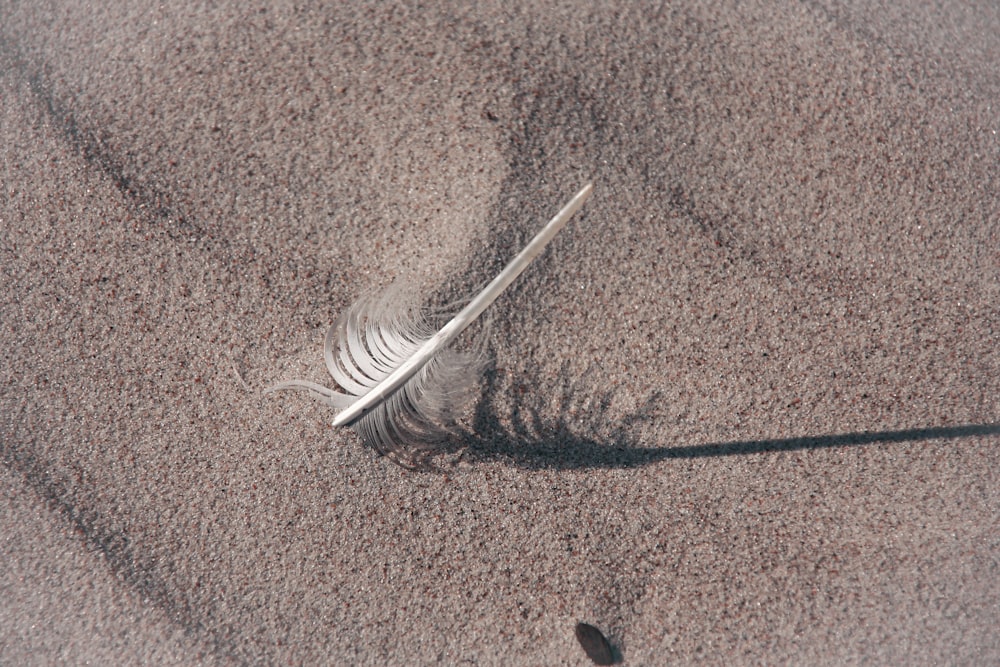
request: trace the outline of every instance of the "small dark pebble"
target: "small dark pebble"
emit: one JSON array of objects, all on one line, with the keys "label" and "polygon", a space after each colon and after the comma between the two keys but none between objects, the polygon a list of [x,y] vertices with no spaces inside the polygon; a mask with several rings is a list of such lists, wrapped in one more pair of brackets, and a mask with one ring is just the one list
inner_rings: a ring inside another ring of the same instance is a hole
[{"label": "small dark pebble", "polygon": [[611,645],[602,633],[596,627],[581,622],[576,625],[575,631],[576,637],[588,657],[597,665],[613,665],[615,661]]}]

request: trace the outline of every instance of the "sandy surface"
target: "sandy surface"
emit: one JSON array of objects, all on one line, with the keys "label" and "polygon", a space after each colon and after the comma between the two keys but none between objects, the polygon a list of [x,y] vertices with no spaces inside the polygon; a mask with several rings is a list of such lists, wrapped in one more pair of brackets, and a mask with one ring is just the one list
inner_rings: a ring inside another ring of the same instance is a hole
[{"label": "sandy surface", "polygon": [[[1000,39],[997,3],[694,3],[657,6],[532,3],[413,9],[374,2],[349,8],[274,3],[0,2],[0,286],[0,346],[0,663],[588,665],[573,629],[581,620],[602,629],[626,664],[995,664],[1000,660]],[[492,310],[491,368],[479,404],[464,422],[465,456],[430,474],[406,471],[364,447],[354,432],[331,430],[332,413],[299,393],[261,397],[261,388],[292,376],[324,380],[321,347],[324,328],[362,292],[402,280],[436,304],[462,298],[484,283],[579,187],[593,180],[593,199]]]}]

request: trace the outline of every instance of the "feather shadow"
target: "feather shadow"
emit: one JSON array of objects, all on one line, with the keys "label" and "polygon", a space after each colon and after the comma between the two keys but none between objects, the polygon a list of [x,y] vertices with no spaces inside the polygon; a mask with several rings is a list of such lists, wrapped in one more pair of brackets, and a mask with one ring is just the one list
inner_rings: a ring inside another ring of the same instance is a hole
[{"label": "feather shadow", "polygon": [[[748,455],[801,450],[811,450],[885,443],[916,442],[937,439],[950,439],[1000,435],[1000,423],[988,423],[922,427],[898,430],[860,431],[776,439],[739,440],[703,444],[643,447],[632,433],[636,425],[653,419],[659,396],[653,393],[640,409],[620,421],[607,436],[593,437],[582,433],[564,416],[569,414],[574,394],[570,383],[565,381],[560,399],[560,417],[554,421],[543,420],[537,410],[514,409],[509,418],[509,426],[504,425],[494,409],[491,397],[496,393],[499,375],[494,369],[486,373],[487,389],[477,408],[474,419],[474,431],[468,434],[466,458],[475,461],[502,461],[518,467],[535,470],[548,469],[559,470],[637,468],[666,460]],[[609,412],[612,396],[608,393],[600,396],[595,404],[587,406],[590,421],[596,422]]]}]

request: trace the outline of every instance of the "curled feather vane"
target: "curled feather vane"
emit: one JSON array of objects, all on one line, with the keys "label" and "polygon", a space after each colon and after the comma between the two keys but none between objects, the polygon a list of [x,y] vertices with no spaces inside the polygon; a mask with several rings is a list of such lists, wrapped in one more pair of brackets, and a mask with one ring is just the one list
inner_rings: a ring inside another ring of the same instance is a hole
[{"label": "curled feather vane", "polygon": [[456,413],[473,395],[484,367],[483,354],[456,351],[446,347],[510,285],[589,198],[593,188],[588,183],[471,302],[441,328],[435,331],[423,311],[412,308],[398,290],[391,290],[381,297],[363,297],[353,304],[328,331],[324,345],[324,358],[328,371],[345,394],[305,380],[284,381],[265,389],[265,393],[287,389],[303,390],[339,411],[333,426],[353,425],[367,443],[405,466],[398,455],[407,451],[411,461],[420,459],[449,436]]}]

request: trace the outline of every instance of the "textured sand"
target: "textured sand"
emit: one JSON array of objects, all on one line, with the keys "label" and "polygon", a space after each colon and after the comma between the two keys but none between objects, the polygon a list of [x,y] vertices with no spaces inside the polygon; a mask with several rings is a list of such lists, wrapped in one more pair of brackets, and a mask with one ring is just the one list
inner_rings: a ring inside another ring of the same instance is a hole
[{"label": "textured sand", "polygon": [[[573,633],[580,620],[602,629],[627,664],[995,664],[1000,662],[1000,80],[1000,11],[995,3],[692,3],[667,6],[528,3],[416,9],[375,2],[344,8],[274,3],[0,2],[0,282],[0,491],[0,662],[7,664],[364,664],[591,665]],[[438,473],[410,473],[375,455],[350,431],[332,431],[329,411],[300,394],[259,395],[273,381],[299,376],[323,381],[323,330],[360,293],[398,281],[409,282],[436,304],[463,298],[490,278],[574,191],[592,180],[594,198],[492,310],[491,369],[464,439],[465,455]]]}]

